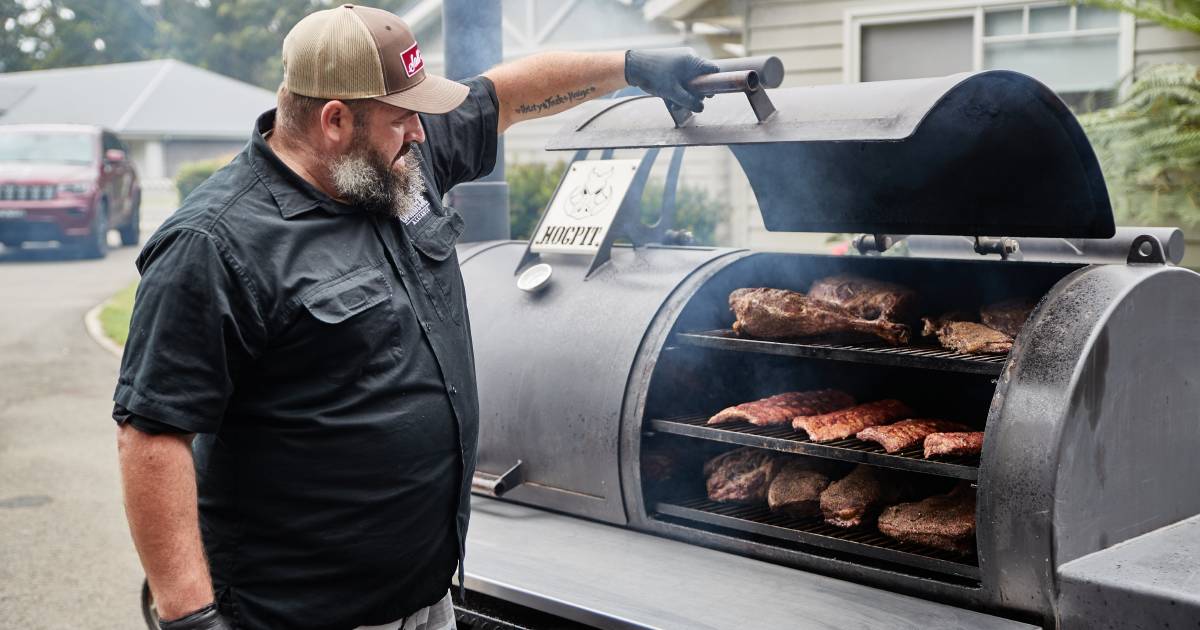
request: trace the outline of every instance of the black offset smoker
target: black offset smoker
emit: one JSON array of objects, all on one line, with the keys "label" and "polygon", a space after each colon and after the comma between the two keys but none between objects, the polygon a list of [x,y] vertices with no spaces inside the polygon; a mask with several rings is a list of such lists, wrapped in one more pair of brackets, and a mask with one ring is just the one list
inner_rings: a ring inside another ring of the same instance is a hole
[{"label": "black offset smoker", "polygon": [[[482,408],[478,491],[504,500],[477,497],[468,548],[467,588],[511,603],[602,627],[903,627],[1155,627],[1200,616],[1200,515],[1200,368],[1200,275],[1172,265],[1183,255],[1179,230],[1116,228],[1099,166],[1079,124],[1053,92],[1023,74],[999,71],[934,79],[773,90],[768,97],[777,112],[761,117],[739,93],[714,96],[700,116],[675,118],[654,98],[630,98],[593,111],[550,141],[559,150],[650,149],[704,145],[728,145],[747,175],[768,230],[857,233],[862,256],[803,255],[653,244],[666,226],[642,227],[632,205],[621,209],[602,257],[532,252],[526,243],[507,241],[464,246],[461,252],[472,323]],[[735,444],[970,484],[976,490],[977,547],[965,557],[772,515],[762,509],[714,504],[703,496],[702,458]],[[764,342],[731,335],[727,296],[736,287],[767,286],[802,291],[815,279],[846,271],[915,288],[930,313],[1022,295],[1041,298],[1007,356],[981,357],[921,346],[896,348],[875,343],[816,341]],[[853,440],[818,445],[789,430],[704,425],[706,417],[722,407],[779,391],[832,386],[866,397],[904,396],[919,407],[965,419],[986,435],[982,457],[944,461],[884,452]],[[675,481],[663,483],[646,475],[648,458],[664,449],[678,455]],[[519,289],[516,276],[540,263],[554,270],[531,290]],[[682,156],[676,148],[670,171],[677,176]]]}]

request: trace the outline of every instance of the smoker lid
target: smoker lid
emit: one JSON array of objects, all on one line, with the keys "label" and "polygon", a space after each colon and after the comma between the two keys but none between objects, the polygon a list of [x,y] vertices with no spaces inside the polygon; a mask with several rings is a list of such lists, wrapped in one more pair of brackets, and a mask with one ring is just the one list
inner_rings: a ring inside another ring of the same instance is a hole
[{"label": "smoker lid", "polygon": [[567,127],[548,143],[551,150],[604,149],[729,144],[755,192],[767,230],[792,231],[1109,238],[1115,233],[1112,210],[1097,158],[1075,117],[1050,89],[1029,76],[1009,71],[991,71],[935,78],[781,89],[767,92],[779,111],[765,122],[759,124],[742,94],[721,94],[706,101],[706,110],[677,129],[660,98],[636,97],[616,101]]}]

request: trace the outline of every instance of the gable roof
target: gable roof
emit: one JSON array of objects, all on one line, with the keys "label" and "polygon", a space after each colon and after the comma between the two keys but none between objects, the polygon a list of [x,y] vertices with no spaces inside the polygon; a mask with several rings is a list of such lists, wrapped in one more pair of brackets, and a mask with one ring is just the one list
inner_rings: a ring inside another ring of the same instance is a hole
[{"label": "gable roof", "polygon": [[103,126],[125,137],[163,137],[205,139],[243,139],[248,137],[257,115],[275,106],[275,95],[269,91],[183,62],[167,59],[127,63],[0,74],[0,123],[83,123]]}]

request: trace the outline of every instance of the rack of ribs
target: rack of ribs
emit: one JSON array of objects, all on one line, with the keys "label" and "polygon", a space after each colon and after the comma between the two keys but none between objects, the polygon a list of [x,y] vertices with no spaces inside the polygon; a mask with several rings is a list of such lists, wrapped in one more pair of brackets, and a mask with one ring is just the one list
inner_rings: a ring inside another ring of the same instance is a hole
[{"label": "rack of ribs", "polygon": [[826,523],[839,527],[848,528],[860,526],[884,505],[903,499],[908,491],[907,483],[893,475],[882,474],[873,467],[866,465],[858,465],[846,476],[832,483],[821,493],[819,501],[821,513]]},{"label": "rack of ribs", "polygon": [[934,456],[950,456],[979,455],[982,450],[984,432],[937,432],[926,436],[924,444],[924,458],[930,458]]},{"label": "rack of ribs", "polygon": [[875,280],[851,274],[839,274],[813,281],[808,293],[809,297],[833,303],[843,307],[856,316],[869,320],[883,319],[895,322],[909,321],[914,318],[917,299],[917,293],[908,287],[897,284]]},{"label": "rack of ribs", "polygon": [[923,336],[935,336],[944,348],[967,354],[1004,354],[1012,349],[1013,337],[979,323],[956,319],[957,313],[934,318],[926,317],[921,319],[924,323]]},{"label": "rack of ribs", "polygon": [[773,511],[780,511],[794,517],[805,518],[820,514],[820,495],[830,484],[829,476],[815,469],[812,463],[798,459],[790,459],[782,465],[769,487],[768,494],[768,506]]},{"label": "rack of ribs", "polygon": [[779,457],[771,452],[749,447],[744,447],[727,452],[708,461],[704,467],[708,497],[715,502],[760,503],[766,499],[769,486],[777,471],[780,463]]},{"label": "rack of ribs", "polygon": [[878,518],[878,527],[881,533],[898,541],[914,543],[967,555],[972,550],[976,527],[975,517],[976,501],[975,493],[963,483],[947,494],[930,497],[921,501],[896,505],[886,508]]},{"label": "rack of ribs", "polygon": [[859,440],[872,441],[881,445],[887,453],[894,453],[903,450],[920,443],[930,434],[942,432],[961,431],[969,431],[968,427],[959,423],[936,419],[907,419],[889,425],[869,427],[858,432],[856,436]]},{"label": "rack of ribs", "polygon": [[806,431],[810,440],[817,442],[830,442],[852,436],[866,428],[884,424],[913,415],[913,411],[900,400],[888,399],[863,404],[821,415],[796,417],[792,424],[794,429]]},{"label": "rack of ribs", "polygon": [[743,421],[758,426],[787,425],[794,417],[804,415],[819,415],[852,406],[856,402],[853,397],[842,391],[834,389],[782,393],[766,398],[729,407],[712,416],[705,424],[714,425]]},{"label": "rack of ribs", "polygon": [[989,327],[1012,337],[1016,336],[1036,305],[1036,301],[1028,298],[1016,298],[985,306],[980,309],[980,317],[983,324]]},{"label": "rack of ribs", "polygon": [[907,344],[911,336],[908,326],[882,319],[870,320],[858,317],[844,307],[788,290],[767,288],[742,288],[732,292],[729,297],[729,304],[736,317],[733,327],[734,333],[766,339],[781,339],[847,332],[865,333],[876,336],[893,345]]}]

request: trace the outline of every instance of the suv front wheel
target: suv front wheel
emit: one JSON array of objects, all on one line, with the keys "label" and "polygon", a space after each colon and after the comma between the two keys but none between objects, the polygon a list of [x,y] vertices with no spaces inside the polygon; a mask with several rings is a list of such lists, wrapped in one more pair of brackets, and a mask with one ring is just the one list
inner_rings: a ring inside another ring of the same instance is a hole
[{"label": "suv front wheel", "polygon": [[109,215],[107,199],[101,199],[93,218],[90,234],[82,238],[81,244],[81,253],[85,258],[94,259],[100,259],[106,256],[108,248],[108,236],[109,226],[108,219]]}]

